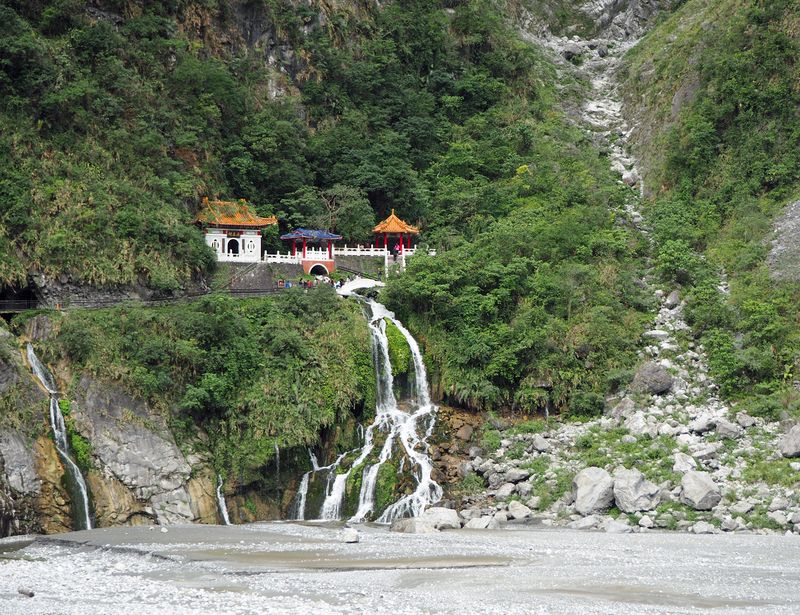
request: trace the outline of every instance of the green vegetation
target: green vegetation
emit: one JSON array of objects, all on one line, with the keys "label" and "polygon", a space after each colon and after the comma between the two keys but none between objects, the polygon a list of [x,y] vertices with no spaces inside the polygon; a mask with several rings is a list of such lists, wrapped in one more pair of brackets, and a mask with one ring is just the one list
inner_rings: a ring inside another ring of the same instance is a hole
[{"label": "green vegetation", "polygon": [[71,311],[63,316],[57,337],[47,349],[51,362],[68,357],[75,374],[84,370],[99,378],[118,383],[166,414],[178,432],[193,433],[197,425],[210,435],[209,445],[217,467],[246,481],[271,459],[275,442],[282,448],[317,443],[321,429],[347,420],[354,413],[375,406],[375,384],[368,330],[356,303],[340,301],[329,286],[321,286],[309,292],[287,292],[270,298],[245,300],[214,296],[190,303],[156,309],[126,307],[104,310]]},{"label": "green vegetation", "polygon": [[486,487],[485,481],[479,475],[474,472],[470,472],[464,476],[452,490],[455,493],[459,495],[476,495],[482,493]]},{"label": "green vegetation", "polygon": [[480,446],[486,455],[490,455],[501,447],[501,436],[499,431],[490,428],[487,423],[482,426],[480,438]]},{"label": "green vegetation", "polygon": [[[665,280],[684,285],[688,299],[687,318],[709,353],[711,370],[726,395],[744,401],[749,412],[775,420],[787,414],[800,417],[798,397],[791,384],[800,377],[800,284],[772,279],[766,261],[773,219],[800,191],[800,90],[796,87],[800,76],[798,27],[800,16],[796,3],[789,0],[762,2],[750,0],[688,0],[677,12],[658,27],[630,54],[628,83],[630,99],[643,101],[637,110],[645,124],[652,123],[655,131],[640,143],[649,169],[646,185],[653,195],[647,204],[657,246],[656,263]],[[720,296],[718,270],[725,270],[730,283],[730,298]],[[789,281],[798,279],[793,267],[778,263]]]},{"label": "green vegetation", "polygon": [[673,462],[672,455],[674,440],[666,435],[655,438],[641,437],[630,443],[622,441],[622,437],[628,434],[628,430],[623,428],[604,430],[598,427],[591,427],[588,432],[577,440],[572,455],[580,461],[583,467],[596,466],[612,470],[617,466],[639,469],[650,480],[658,484],[667,480],[676,483],[680,482],[680,476],[672,471]]},{"label": "green vegetation", "polygon": [[385,318],[386,329],[386,333],[389,349],[389,355],[392,367],[392,371],[395,376],[406,375],[412,367],[412,357],[410,348],[405,338],[395,324]]}]

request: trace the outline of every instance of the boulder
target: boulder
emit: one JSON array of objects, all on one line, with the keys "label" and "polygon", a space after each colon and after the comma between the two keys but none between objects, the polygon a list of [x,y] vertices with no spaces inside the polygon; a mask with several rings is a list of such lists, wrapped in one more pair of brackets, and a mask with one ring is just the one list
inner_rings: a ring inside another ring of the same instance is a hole
[{"label": "boulder", "polygon": [[779,444],[781,453],[785,458],[791,458],[800,457],[800,424],[793,426],[788,433],[784,435]]},{"label": "boulder", "polygon": [[631,387],[634,391],[643,393],[662,394],[667,392],[672,388],[674,381],[672,376],[665,367],[654,362],[650,361],[643,364],[637,371],[634,377]]},{"label": "boulder", "polygon": [[624,421],[624,427],[627,428],[632,436],[640,437],[645,435],[656,436],[658,432],[658,426],[654,423],[650,425],[642,411],[638,411]]},{"label": "boulder", "polygon": [[680,292],[676,289],[671,292],[666,298],[664,302],[665,307],[669,309],[673,309],[680,304]]},{"label": "boulder", "polygon": [[660,503],[660,488],[655,484],[647,480],[640,471],[635,469],[620,469],[615,472],[613,492],[616,505],[621,511],[628,513],[652,510]]},{"label": "boulder", "polygon": [[529,481],[524,482],[517,484],[517,492],[523,499],[529,497],[533,489],[533,484]]},{"label": "boulder", "polygon": [[715,507],[721,501],[721,494],[716,484],[707,472],[689,471],[683,477],[681,482],[682,490],[680,501],[696,510],[709,510]]},{"label": "boulder", "polygon": [[691,531],[695,534],[711,534],[718,533],[717,528],[711,524],[705,521],[698,521],[691,527]]},{"label": "boulder", "polygon": [[772,512],[775,511],[783,511],[789,508],[791,504],[789,500],[786,498],[778,496],[778,497],[773,498],[768,507],[768,511]]},{"label": "boulder", "polygon": [[703,413],[689,423],[689,430],[694,433],[699,434],[703,434],[709,432],[714,428],[715,422],[714,417],[708,413]]},{"label": "boulder", "polygon": [[394,521],[390,527],[390,531],[394,532],[416,534],[423,534],[438,533],[438,530],[434,527],[432,523],[421,518],[404,518]]},{"label": "boulder", "polygon": [[530,471],[520,468],[513,468],[506,473],[506,481],[513,483],[518,483],[527,479],[530,475]]},{"label": "boulder", "polygon": [[609,518],[604,524],[603,529],[608,533],[631,533],[634,529],[627,523],[627,519],[621,518],[617,519]]},{"label": "boulder", "polygon": [[508,505],[508,517],[512,519],[517,519],[517,520],[529,518],[532,514],[532,510],[520,502],[515,500],[516,501],[511,501]]},{"label": "boulder", "polygon": [[578,473],[573,480],[573,486],[575,494],[575,508],[578,513],[585,516],[608,509],[612,504],[614,497],[613,487],[615,482],[606,470],[596,467],[589,467]]},{"label": "boulder", "polygon": [[736,421],[738,425],[745,429],[754,426],[756,423],[756,419],[744,412],[738,412],[736,416]]},{"label": "boulder", "polygon": [[432,507],[425,510],[421,516],[420,519],[431,524],[436,530],[449,529],[460,529],[461,525],[458,514],[455,510],[441,507]]},{"label": "boulder", "polygon": [[503,484],[496,490],[495,497],[498,500],[505,500],[509,498],[516,490],[516,485],[512,483],[508,482]]},{"label": "boulder", "polygon": [[482,517],[470,519],[464,527],[467,529],[497,529],[499,526],[498,522],[491,516],[482,516]]},{"label": "boulder", "polygon": [[567,527],[571,529],[583,530],[596,529],[600,522],[600,517],[596,515],[588,515],[590,516],[582,517],[567,524]]},{"label": "boulder", "polygon": [[340,538],[341,542],[346,543],[359,543],[359,535],[358,531],[354,528],[344,528],[340,534]]},{"label": "boulder", "polygon": [[538,452],[542,453],[550,451],[551,447],[550,443],[542,436],[539,434],[535,434],[532,444],[533,448]]},{"label": "boulder", "polygon": [[458,439],[465,441],[469,441],[472,437],[474,431],[472,426],[465,424],[458,429],[455,435]]},{"label": "boulder", "polygon": [[535,510],[539,510],[541,500],[540,496],[533,496],[527,500],[526,504],[530,509]]},{"label": "boulder", "polygon": [[786,514],[782,511],[772,511],[767,513],[767,517],[774,521],[778,525],[781,527],[785,527],[787,525],[788,521]]},{"label": "boulder", "polygon": [[562,56],[567,60],[572,60],[580,56],[584,53],[584,48],[576,42],[569,42],[564,45],[562,52]]},{"label": "boulder", "polygon": [[693,470],[697,468],[697,463],[693,457],[681,452],[675,452],[673,458],[674,458],[673,469],[674,472],[684,473]]},{"label": "boulder", "polygon": [[742,428],[738,425],[731,422],[725,419],[718,419],[716,422],[716,431],[718,435],[724,438],[731,438],[735,439],[741,437],[743,432]]},{"label": "boulder", "polygon": [[644,515],[639,519],[638,524],[641,528],[649,529],[654,527],[654,523],[652,519],[648,515]]},{"label": "boulder", "polygon": [[754,509],[754,505],[751,501],[743,500],[738,502],[737,502],[730,508],[731,512],[740,515],[744,515],[750,512]]}]

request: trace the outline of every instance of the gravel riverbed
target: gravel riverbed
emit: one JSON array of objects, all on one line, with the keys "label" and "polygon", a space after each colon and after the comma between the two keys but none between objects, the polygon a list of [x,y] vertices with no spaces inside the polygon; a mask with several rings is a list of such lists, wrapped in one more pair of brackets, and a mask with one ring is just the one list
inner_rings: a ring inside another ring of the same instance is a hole
[{"label": "gravel riverbed", "polygon": [[[800,571],[795,564],[800,553],[800,537],[727,534],[689,537],[673,533],[615,534],[546,529],[464,530],[427,535],[395,534],[381,527],[359,527],[360,542],[346,544],[340,527],[287,523],[268,523],[243,526],[179,526],[100,529],[0,544],[0,610],[5,614],[122,614],[367,613],[700,613],[800,613]],[[20,588],[34,592],[33,598],[19,593]]]}]

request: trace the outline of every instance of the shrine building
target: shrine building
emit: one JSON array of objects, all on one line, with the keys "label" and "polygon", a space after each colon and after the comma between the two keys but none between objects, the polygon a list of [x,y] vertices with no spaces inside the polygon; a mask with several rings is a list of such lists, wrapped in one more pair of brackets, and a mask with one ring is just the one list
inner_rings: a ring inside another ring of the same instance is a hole
[{"label": "shrine building", "polygon": [[249,262],[258,262],[262,260],[262,238],[261,231],[268,226],[277,224],[277,220],[274,216],[258,217],[244,199],[233,201],[210,200],[206,197],[202,202],[202,207],[196,218],[196,222],[204,228],[206,243],[214,250],[218,261]]}]

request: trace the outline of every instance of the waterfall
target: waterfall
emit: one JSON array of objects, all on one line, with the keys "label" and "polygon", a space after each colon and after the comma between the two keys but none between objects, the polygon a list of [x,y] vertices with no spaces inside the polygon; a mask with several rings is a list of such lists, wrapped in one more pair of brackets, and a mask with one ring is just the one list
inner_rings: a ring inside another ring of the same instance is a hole
[{"label": "waterfall", "polygon": [[274,443],[275,461],[276,485],[276,489],[280,489],[280,450],[278,446],[277,439]]},{"label": "waterfall", "polygon": [[305,509],[310,477],[312,470],[303,474],[299,487],[292,506],[291,519],[296,520],[305,520]]},{"label": "waterfall", "polygon": [[[390,459],[395,446],[399,446],[406,454],[400,461],[401,472],[407,457],[416,482],[416,489],[390,506],[380,515],[379,522],[387,523],[404,516],[417,516],[429,505],[438,501],[442,495],[441,487],[431,479],[432,463],[426,452],[428,439],[434,428],[436,407],[431,403],[426,372],[419,346],[405,327],[383,305],[371,300],[364,300],[368,313],[377,386],[376,413],[374,420],[368,427],[359,426],[358,433],[362,440],[361,448],[343,454],[329,466],[319,468],[312,457],[313,470],[303,476],[293,510],[296,519],[303,518],[309,474],[328,469],[326,496],[319,514],[321,520],[335,520],[340,518],[348,479],[356,471],[360,471],[362,480],[357,509],[350,522],[364,522],[375,510],[375,494],[381,466]],[[395,325],[407,341],[413,358],[414,376],[414,393],[410,403],[411,411],[401,409],[393,390],[394,384],[386,326],[387,320]],[[386,435],[374,463],[365,463],[375,448],[375,436],[378,431]],[[343,459],[358,453],[346,471],[339,472]],[[424,429],[424,434],[420,438],[419,429]]]},{"label": "waterfall", "polygon": [[57,451],[65,466],[68,478],[75,487],[72,499],[73,510],[76,517],[77,529],[91,529],[92,525],[87,485],[81,472],[71,456],[67,432],[65,422],[59,406],[59,394],[53,377],[36,356],[32,344],[27,343],[27,358],[32,371],[42,385],[48,392],[50,396],[50,422]]},{"label": "waterfall", "polygon": [[221,475],[218,474],[218,484],[216,490],[216,495],[219,509],[222,520],[224,525],[232,525],[230,521],[228,510],[224,494],[222,493],[223,481]]},{"label": "waterfall", "polygon": [[[335,520],[339,519],[342,501],[344,496],[347,478],[350,476],[350,470],[341,474],[335,474],[335,477],[330,487],[329,491],[324,501],[320,515],[320,519],[325,520]],[[331,475],[334,476],[333,472]]]}]

